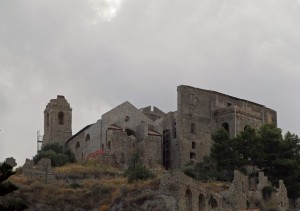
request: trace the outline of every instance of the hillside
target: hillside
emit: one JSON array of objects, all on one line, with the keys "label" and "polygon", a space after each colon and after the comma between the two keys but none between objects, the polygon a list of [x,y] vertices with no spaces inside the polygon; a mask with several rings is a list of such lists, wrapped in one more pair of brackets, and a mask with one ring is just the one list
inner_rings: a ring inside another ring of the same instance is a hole
[{"label": "hillside", "polygon": [[18,186],[20,189],[1,200],[7,200],[12,199],[16,201],[22,201],[28,206],[28,210],[89,210],[116,210],[120,209],[125,210],[174,210],[175,203],[175,199],[171,197],[160,195],[155,192],[159,189],[160,177],[162,170],[156,170],[157,177],[148,181],[129,184],[123,176],[123,171],[117,167],[97,162],[86,162],[78,164],[72,164],[52,169],[56,175],[56,180],[42,181],[26,176],[19,171],[16,175],[12,176],[10,180]]}]

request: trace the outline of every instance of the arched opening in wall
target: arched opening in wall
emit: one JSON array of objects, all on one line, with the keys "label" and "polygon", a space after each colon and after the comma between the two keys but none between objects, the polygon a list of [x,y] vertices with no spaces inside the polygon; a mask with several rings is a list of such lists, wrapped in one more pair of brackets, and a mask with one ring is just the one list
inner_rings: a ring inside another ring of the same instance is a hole
[{"label": "arched opening in wall", "polygon": [[210,208],[214,209],[218,207],[218,204],[215,198],[212,197],[214,196],[210,196],[209,203],[208,201]]},{"label": "arched opening in wall", "polygon": [[47,113],[46,116],[46,126],[49,127],[50,123],[49,117],[49,113]]},{"label": "arched opening in wall", "polygon": [[184,210],[191,211],[192,211],[192,192],[188,189],[187,188],[185,195],[185,199],[186,209]]},{"label": "arched opening in wall", "polygon": [[222,124],[222,126],[229,134],[229,124],[226,122]]},{"label": "arched opening in wall", "polygon": [[64,125],[64,113],[63,112],[59,112],[58,115],[58,121],[59,125]]},{"label": "arched opening in wall", "polygon": [[198,208],[199,206],[199,211],[204,211],[205,209],[205,198],[203,194],[200,194],[199,197]]},{"label": "arched opening in wall", "polygon": [[89,141],[90,139],[90,135],[88,133],[85,138],[85,142]]},{"label": "arched opening in wall", "polygon": [[247,125],[244,126],[244,131],[245,131],[251,128],[251,126]]},{"label": "arched opening in wall", "polygon": [[75,147],[77,150],[80,146],[80,142],[78,141],[77,141]]},{"label": "arched opening in wall", "polygon": [[194,159],[195,161],[196,157],[196,153],[192,152],[190,154],[190,159]]},{"label": "arched opening in wall", "polygon": [[112,142],[108,141],[108,149],[111,149],[111,143]]},{"label": "arched opening in wall", "polygon": [[125,129],[125,131],[127,134],[127,136],[134,136],[135,137],[136,136],[134,131],[130,129]]}]

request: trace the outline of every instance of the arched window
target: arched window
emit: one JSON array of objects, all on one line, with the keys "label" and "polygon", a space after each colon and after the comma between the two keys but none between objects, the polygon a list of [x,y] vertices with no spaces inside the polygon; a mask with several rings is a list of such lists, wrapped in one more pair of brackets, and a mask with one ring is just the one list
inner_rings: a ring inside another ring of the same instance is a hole
[{"label": "arched window", "polygon": [[208,202],[210,207],[213,208],[213,209],[218,207],[218,204],[216,200],[213,196],[210,196],[209,202]]},{"label": "arched window", "polygon": [[188,189],[187,188],[185,195],[185,199],[186,209],[184,210],[191,211],[192,211],[192,192]]},{"label": "arched window", "polygon": [[88,133],[85,138],[85,142],[89,141],[90,139],[90,135]]},{"label": "arched window", "polygon": [[78,140],[76,143],[75,149],[76,147],[76,149],[80,147],[80,142]]},{"label": "arched window", "polygon": [[199,208],[198,207],[199,211],[204,211],[205,209],[205,198],[203,194],[201,194],[200,193],[199,198],[198,206]]},{"label": "arched window", "polygon": [[63,112],[59,112],[58,115],[58,119],[59,125],[64,125],[64,113]]},{"label": "arched window", "polygon": [[222,126],[229,134],[229,124],[226,122],[222,124]]}]

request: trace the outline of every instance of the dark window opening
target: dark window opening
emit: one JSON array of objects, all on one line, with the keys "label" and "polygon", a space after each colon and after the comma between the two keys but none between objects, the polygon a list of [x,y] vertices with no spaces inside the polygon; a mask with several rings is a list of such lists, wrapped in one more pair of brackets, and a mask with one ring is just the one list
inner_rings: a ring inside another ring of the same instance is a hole
[{"label": "dark window opening", "polygon": [[129,116],[125,116],[125,120],[124,118],[125,122],[127,122],[129,121]]},{"label": "dark window opening", "polygon": [[196,149],[196,142],[192,142],[192,149]]},{"label": "dark window opening", "polygon": [[175,140],[177,136],[176,125],[176,121],[174,121],[173,126],[173,137]]},{"label": "dark window opening", "polygon": [[191,128],[190,132],[193,133],[195,133],[195,123],[191,123]]},{"label": "dark window opening", "polygon": [[228,107],[232,106],[232,103],[231,102],[227,102],[226,104]]},{"label": "dark window opening", "polygon": [[76,149],[80,147],[80,144],[78,140],[76,143],[75,149],[76,147]]},{"label": "dark window opening", "polygon": [[108,149],[111,149],[111,142],[109,140],[108,145]]},{"label": "dark window opening", "polygon": [[85,143],[86,142],[90,140],[90,136],[91,135],[87,134],[85,139]]},{"label": "dark window opening", "polygon": [[58,115],[58,119],[59,125],[64,125],[64,113],[63,112],[59,112]]},{"label": "dark window opening", "polygon": [[222,126],[229,134],[229,124],[226,122],[222,124]]},{"label": "dark window opening", "polygon": [[192,152],[190,154],[190,159],[191,159],[195,160],[196,158],[196,153]]},{"label": "dark window opening", "polygon": [[129,129],[125,129],[125,131],[127,134],[127,136],[131,136],[131,135],[135,137],[135,132],[133,130]]}]

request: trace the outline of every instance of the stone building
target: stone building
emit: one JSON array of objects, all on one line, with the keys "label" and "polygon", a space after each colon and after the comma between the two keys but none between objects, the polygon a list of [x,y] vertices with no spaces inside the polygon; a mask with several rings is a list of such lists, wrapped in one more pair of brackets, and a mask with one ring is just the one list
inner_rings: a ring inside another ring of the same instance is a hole
[{"label": "stone building", "polygon": [[69,103],[67,101],[64,96],[59,95],[58,94],[57,99],[51,99],[50,101],[47,105],[44,111],[44,129],[43,144],[58,142],[62,144],[72,136],[72,110]]},{"label": "stone building", "polygon": [[158,164],[162,164],[166,169],[173,168],[177,168],[191,161],[198,162],[202,160],[204,156],[209,154],[212,145],[211,134],[221,127],[225,128],[229,132],[230,137],[234,137],[242,131],[248,126],[255,128],[260,127],[263,123],[277,124],[277,117],[275,111],[259,104],[220,93],[212,91],[182,85],[177,87],[177,111],[165,113],[156,107],[149,106],[144,108],[138,109],[129,102],[125,102],[104,114],[93,124],[88,125],[71,137],[71,130],[72,110],[69,104],[63,96],[59,96],[55,99],[51,100],[47,106],[44,113],[44,133],[43,144],[51,143],[57,141],[64,144],[74,152],[78,161],[99,155],[109,155],[118,163],[124,166],[127,165],[133,153],[139,153],[145,164],[151,166]]}]

